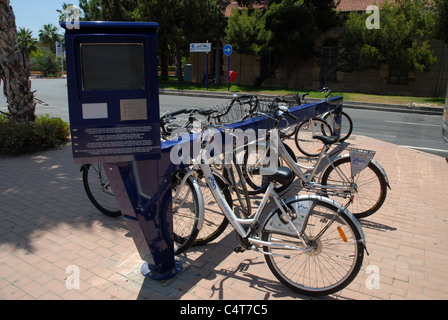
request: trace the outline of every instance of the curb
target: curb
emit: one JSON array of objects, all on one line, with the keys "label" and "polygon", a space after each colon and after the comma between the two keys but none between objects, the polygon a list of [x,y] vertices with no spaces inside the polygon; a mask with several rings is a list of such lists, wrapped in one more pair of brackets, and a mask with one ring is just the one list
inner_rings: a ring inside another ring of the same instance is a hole
[{"label": "curb", "polygon": [[[391,112],[415,113],[427,115],[443,115],[443,108],[439,108],[422,105],[403,105],[387,104],[375,103],[352,101],[344,101],[344,107],[349,109],[372,110]],[[163,95],[171,95],[195,97],[204,97],[230,99],[237,93],[196,90],[192,90],[166,89],[160,88],[159,93]],[[319,101],[319,99],[313,98],[306,98],[310,102]],[[271,97],[271,95],[267,95],[267,97]],[[272,97],[276,97],[273,94]]]}]

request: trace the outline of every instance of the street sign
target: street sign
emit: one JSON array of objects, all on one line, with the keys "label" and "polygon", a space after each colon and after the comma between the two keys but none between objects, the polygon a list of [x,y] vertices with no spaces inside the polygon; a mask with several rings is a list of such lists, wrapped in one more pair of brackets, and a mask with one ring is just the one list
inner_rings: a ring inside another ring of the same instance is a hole
[{"label": "street sign", "polygon": [[56,57],[60,57],[61,59],[61,68],[62,72],[61,73],[61,77],[63,77],[64,73],[64,63],[63,50],[63,46],[61,41],[56,41]]},{"label": "street sign", "polygon": [[228,56],[229,56],[233,53],[233,49],[231,45],[226,45],[223,50],[225,55]]},{"label": "street sign", "polygon": [[190,52],[211,52],[211,43],[193,43],[191,44],[190,45]]},{"label": "street sign", "polygon": [[57,57],[61,57],[63,56],[62,43],[61,41],[56,41],[56,55]]}]

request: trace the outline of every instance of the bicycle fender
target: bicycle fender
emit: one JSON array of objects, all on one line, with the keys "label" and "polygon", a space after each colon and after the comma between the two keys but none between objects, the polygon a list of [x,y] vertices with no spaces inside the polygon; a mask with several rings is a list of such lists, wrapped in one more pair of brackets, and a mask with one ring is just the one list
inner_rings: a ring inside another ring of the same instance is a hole
[{"label": "bicycle fender", "polygon": [[389,179],[384,168],[375,160],[373,159],[370,161],[372,162],[379,168],[383,175],[386,181],[387,188],[388,187],[391,191],[390,183],[389,185]]},{"label": "bicycle fender", "polygon": [[361,238],[362,243],[363,242],[364,246],[366,246],[366,239],[362,228],[357,218],[346,208],[339,203],[327,197],[320,196],[314,195],[304,195],[299,197],[314,199],[312,200],[319,200],[326,203],[334,206],[339,210],[343,211],[349,218],[354,224],[360,234]]},{"label": "bicycle fender", "polygon": [[[363,243],[364,247],[366,247],[366,239],[362,228],[359,222],[353,214],[347,209],[337,202],[326,197],[315,195],[303,195],[297,196],[285,200],[285,205],[292,201],[320,201],[326,203],[335,207],[339,210],[344,212],[351,221],[352,221],[359,233],[361,238],[361,242]],[[276,207],[276,208],[272,209],[267,218],[269,222],[269,218],[274,225],[276,221],[273,216],[278,209],[280,208]],[[290,233],[292,231],[285,230],[281,230]],[[307,217],[305,217],[304,221],[307,221]],[[308,213],[309,215],[309,210]]]},{"label": "bicycle fender", "polygon": [[[371,161],[375,166],[376,165],[383,175],[385,179],[387,187],[391,190],[391,185],[390,187],[389,179],[385,170],[375,159],[372,159]],[[334,162],[342,158],[345,158],[350,157],[350,154],[344,154],[332,160],[332,162]],[[322,173],[323,174],[331,164],[330,163],[324,168],[325,169],[321,171]]]}]

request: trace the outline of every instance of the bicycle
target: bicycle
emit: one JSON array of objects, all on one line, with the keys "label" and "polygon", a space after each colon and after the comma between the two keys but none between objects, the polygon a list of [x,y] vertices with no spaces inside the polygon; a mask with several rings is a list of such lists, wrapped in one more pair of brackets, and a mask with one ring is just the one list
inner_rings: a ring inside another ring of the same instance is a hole
[{"label": "bicycle", "polygon": [[[324,120],[328,123],[333,125],[333,132],[339,131],[339,142],[343,142],[349,138],[353,131],[353,122],[349,115],[345,111],[338,109],[328,111],[322,114],[320,118]],[[325,87],[320,91],[325,94],[326,92],[325,99],[332,95],[332,91],[329,87]]]},{"label": "bicycle", "polygon": [[[339,142],[343,142],[349,138],[353,130],[353,122],[346,112],[339,109],[335,109],[326,112],[319,116],[307,119],[295,127],[296,128],[294,132],[290,134],[290,136],[294,135],[294,140],[297,147],[301,153],[309,157],[316,157],[319,155],[319,151],[323,148],[323,142],[313,137],[317,135],[330,136],[339,135]],[[326,100],[332,93],[332,89],[326,87],[321,90],[321,92],[326,94],[325,96]]]},{"label": "bicycle", "polygon": [[[227,218],[237,234],[239,245],[235,248],[235,252],[243,252],[247,250],[252,250],[263,254],[270,270],[279,281],[297,293],[314,296],[328,295],[344,288],[355,278],[361,267],[366,247],[365,237],[359,223],[347,209],[334,201],[324,197],[315,195],[306,195],[293,197],[283,201],[274,189],[275,183],[288,184],[293,178],[293,173],[289,168],[283,167],[268,171],[261,169],[254,170],[253,173],[264,175],[269,181],[269,185],[253,218],[239,218],[225,200],[219,185],[216,181],[210,167],[204,142],[200,142],[202,147],[195,161],[203,173],[208,186],[220,209]],[[276,206],[261,223],[261,216],[267,203],[272,198]],[[205,124],[204,128],[214,128],[209,124]]]},{"label": "bicycle", "polygon": [[[270,140],[260,144],[254,144],[251,149],[247,148],[244,158],[243,170],[248,184],[253,188],[253,193],[262,193],[267,189],[268,183],[253,176],[252,170],[263,165],[270,152],[276,154],[293,172],[299,178],[302,189],[327,197],[334,197],[347,199],[352,209],[351,211],[356,218],[364,218],[378,211],[385,201],[387,194],[387,190],[390,186],[385,170],[373,158],[374,152],[357,149],[358,155],[354,152],[332,159],[328,153],[332,145],[339,141],[337,137],[317,135],[313,137],[322,142],[324,146],[321,150],[314,166],[310,167],[297,163],[294,155],[281,139],[276,139],[277,145],[273,145]],[[290,113],[288,108],[278,106],[275,116],[273,130],[277,130],[280,120],[288,116],[298,120]],[[351,171],[355,166],[354,161],[363,161],[363,168],[357,172]],[[325,158],[328,163],[319,176],[318,170]],[[292,182],[277,188],[277,192],[283,192]],[[258,150],[263,150],[259,155]]]}]

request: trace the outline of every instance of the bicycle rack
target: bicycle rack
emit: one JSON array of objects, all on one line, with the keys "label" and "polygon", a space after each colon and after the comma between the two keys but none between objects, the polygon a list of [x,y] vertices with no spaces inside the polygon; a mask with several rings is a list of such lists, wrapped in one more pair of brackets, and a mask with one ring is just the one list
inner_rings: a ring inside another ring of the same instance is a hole
[{"label": "bicycle rack", "polygon": [[[151,279],[160,280],[171,279],[183,269],[181,263],[175,259],[174,254],[171,196],[171,174],[180,169],[183,164],[173,164],[170,158],[171,149],[180,141],[160,142],[159,103],[157,61],[157,23],[113,22],[80,22],[79,29],[63,22],[61,25],[66,31],[67,77],[72,144],[74,161],[79,164],[103,163],[111,185],[137,249],[143,261],[142,273]],[[315,116],[328,110],[342,107],[342,97],[337,97],[291,108],[291,113],[301,120]],[[269,129],[272,124],[268,117],[262,116],[237,123],[229,124],[229,128],[245,130]],[[195,139],[191,135],[188,143],[192,146]]]}]

